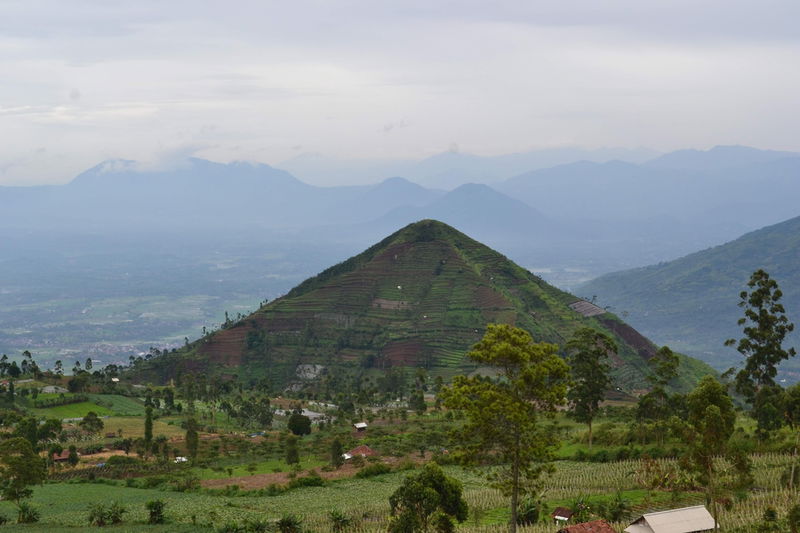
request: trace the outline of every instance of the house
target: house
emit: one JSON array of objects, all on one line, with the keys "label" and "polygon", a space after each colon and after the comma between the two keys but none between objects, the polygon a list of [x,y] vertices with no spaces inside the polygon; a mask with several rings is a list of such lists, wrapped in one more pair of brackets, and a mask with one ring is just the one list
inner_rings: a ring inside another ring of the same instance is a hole
[{"label": "house", "polygon": [[369,425],[365,422],[360,422],[353,424],[353,426],[356,430],[357,431],[361,432],[366,430],[368,426]]},{"label": "house", "polygon": [[595,520],[595,521],[580,523],[565,527],[557,532],[559,533],[617,533],[605,520]]},{"label": "house", "polygon": [[61,453],[57,454],[54,454],[52,459],[54,463],[60,463],[67,462],[69,459],[70,451],[65,449]]},{"label": "house", "polygon": [[557,507],[550,515],[556,523],[561,522],[566,522],[570,520],[574,514],[574,512],[568,508],[562,507]]},{"label": "house", "polygon": [[361,445],[347,452],[342,455],[345,460],[351,459],[357,456],[364,458],[377,455],[377,453],[369,447],[365,445]]},{"label": "house", "polygon": [[715,526],[714,518],[703,505],[644,514],[624,530],[625,533],[700,533],[714,530]]}]

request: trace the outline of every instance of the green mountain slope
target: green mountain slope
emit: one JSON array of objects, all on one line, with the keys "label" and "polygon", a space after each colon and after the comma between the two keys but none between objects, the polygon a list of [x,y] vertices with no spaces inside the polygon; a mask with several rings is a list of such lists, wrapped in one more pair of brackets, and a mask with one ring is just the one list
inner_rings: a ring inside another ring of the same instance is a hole
[{"label": "green mountain slope", "polygon": [[[498,322],[515,324],[531,332],[534,338],[563,345],[576,329],[587,324],[616,336],[621,348],[613,364],[618,385],[626,391],[643,387],[648,367],[646,360],[656,351],[654,345],[616,317],[590,305],[597,316],[585,316],[569,307],[579,299],[550,285],[489,248],[444,224],[426,219],[403,228],[367,250],[301,283],[287,294],[249,316],[203,338],[179,351],[138,364],[133,373],[141,379],[162,381],[183,372],[236,373],[241,380],[266,376],[282,386],[298,378],[298,365],[345,366],[382,369],[400,366],[423,366],[444,377],[476,370],[464,355],[482,335],[487,323]],[[686,385],[711,369],[687,358],[681,382]]]},{"label": "green mountain slope", "polygon": [[[596,295],[601,305],[611,305],[616,312],[626,312],[626,320],[649,337],[707,362],[718,369],[725,369],[741,362],[741,356],[734,349],[722,346],[726,338],[741,338],[742,332],[736,321],[743,315],[738,305],[739,297],[753,271],[763,267],[777,282],[784,294],[782,302],[790,319],[800,327],[800,216],[747,234],[729,243],[702,251],[667,263],[609,274],[581,286],[578,291],[581,295]],[[792,381],[800,380],[800,361],[788,361],[781,366],[782,378]],[[800,347],[800,336],[797,331],[787,339],[787,345]]]}]

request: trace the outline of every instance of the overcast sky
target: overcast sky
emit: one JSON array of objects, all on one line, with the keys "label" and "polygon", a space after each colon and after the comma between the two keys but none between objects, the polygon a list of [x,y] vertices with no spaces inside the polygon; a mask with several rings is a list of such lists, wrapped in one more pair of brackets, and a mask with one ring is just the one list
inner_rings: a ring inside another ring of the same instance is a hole
[{"label": "overcast sky", "polygon": [[717,144],[742,144],[764,148],[800,150],[800,30],[800,1],[607,0],[435,1],[220,1],[0,0],[0,184],[62,183],[104,159],[123,158],[155,162],[190,155],[221,161],[248,160],[274,164],[309,151],[342,158],[422,158],[458,145],[463,152],[490,155],[557,146],[644,146],[664,151],[685,147],[707,148]]}]

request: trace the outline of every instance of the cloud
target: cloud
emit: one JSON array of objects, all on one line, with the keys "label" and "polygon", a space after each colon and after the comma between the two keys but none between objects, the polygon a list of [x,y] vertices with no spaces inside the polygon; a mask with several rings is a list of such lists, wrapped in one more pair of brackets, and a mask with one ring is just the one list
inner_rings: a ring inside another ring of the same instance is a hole
[{"label": "cloud", "polygon": [[[61,182],[104,159],[131,159],[162,163],[178,160],[164,150],[227,161],[243,158],[273,163],[296,155],[297,147],[338,157],[419,158],[446,149],[455,138],[464,152],[494,154],[562,144],[649,146],[663,150],[719,144],[742,144],[800,150],[795,132],[800,84],[800,32],[796,32],[800,3],[794,1],[684,0],[656,3],[637,0],[481,1],[476,0],[406,1],[279,2],[246,0],[233,4],[217,1],[63,2],[59,0],[17,0],[0,3],[0,129],[15,132],[0,147],[0,161],[28,161],[6,168],[2,182]],[[34,149],[46,145],[49,153],[34,164]],[[396,117],[376,126],[376,117]]]}]

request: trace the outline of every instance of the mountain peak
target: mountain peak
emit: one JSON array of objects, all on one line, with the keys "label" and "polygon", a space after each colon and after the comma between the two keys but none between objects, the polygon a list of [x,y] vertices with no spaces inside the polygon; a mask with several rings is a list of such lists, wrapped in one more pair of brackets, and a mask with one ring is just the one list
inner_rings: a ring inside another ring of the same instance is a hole
[{"label": "mountain peak", "polygon": [[620,347],[616,361],[615,375],[624,389],[641,388],[650,369],[646,361],[655,354],[656,346],[609,313],[587,316],[574,307],[579,299],[550,285],[497,252],[440,221],[425,219],[409,224],[367,250],[308,279],[288,293],[241,320],[211,334],[167,357],[156,358],[138,372],[163,380],[183,371],[219,372],[223,367],[237,367],[240,376],[264,375],[283,385],[314,387],[297,376],[298,365],[320,364],[331,370],[353,368],[427,367],[447,377],[476,370],[475,364],[464,356],[490,323],[514,324],[529,331],[536,340],[562,344],[581,326],[591,326],[615,337]]}]

